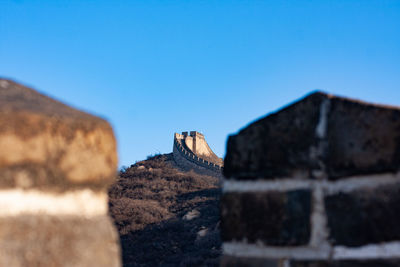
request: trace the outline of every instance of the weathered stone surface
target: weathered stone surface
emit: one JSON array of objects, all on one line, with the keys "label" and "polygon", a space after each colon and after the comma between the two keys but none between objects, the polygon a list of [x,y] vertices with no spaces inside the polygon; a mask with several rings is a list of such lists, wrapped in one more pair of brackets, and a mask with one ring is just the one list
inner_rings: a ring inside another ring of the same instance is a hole
[{"label": "weathered stone surface", "polygon": [[400,266],[400,260],[396,259],[384,259],[380,260],[357,260],[335,261],[291,261],[290,263],[290,267],[396,267]]},{"label": "weathered stone surface", "polygon": [[340,177],[361,174],[367,174],[389,172],[394,172],[400,169],[400,110],[397,108],[393,108],[365,103],[341,98],[331,98],[331,105],[329,113],[327,137],[329,143],[326,163],[328,175],[330,179],[337,179]]},{"label": "weathered stone surface", "polygon": [[279,246],[290,245],[302,245],[308,243],[310,236],[310,226],[311,194],[309,190],[298,190],[285,193],[278,192],[256,193],[226,193],[222,196],[221,203],[221,219],[222,239],[225,241],[239,241],[245,239],[251,243],[262,242],[267,245],[275,245]]},{"label": "weathered stone surface", "polygon": [[11,266],[15,267],[36,266],[96,266],[113,267],[120,266],[120,258],[118,245],[118,238],[109,218],[105,215],[87,219],[76,216],[57,216],[31,215],[4,218],[0,218],[0,266]]},{"label": "weathered stone surface", "polygon": [[258,120],[242,130],[237,135],[233,135],[229,137],[227,145],[227,151],[224,163],[224,175],[228,178],[232,176],[242,179],[246,179],[254,177],[263,177],[267,178],[276,177],[286,177],[293,176],[294,173],[307,177],[310,169],[314,168],[316,163],[310,158],[310,147],[317,145],[318,140],[315,136],[315,129],[320,117],[320,106],[326,95],[319,93],[314,93],[300,101],[281,110]]},{"label": "weathered stone surface", "polygon": [[258,258],[240,257],[227,256],[223,256],[221,257],[220,266],[223,267],[284,267],[283,262],[278,260],[274,260]]},{"label": "weathered stone surface", "polygon": [[319,178],[321,171],[330,179],[334,180],[347,176],[399,171],[400,167],[400,108],[371,104],[349,99],[337,97],[317,92],[277,112],[260,119],[246,127],[237,134],[229,137],[225,162],[224,174],[228,179],[232,177],[239,179],[294,177],[307,178]]},{"label": "weathered stone surface", "polygon": [[369,243],[378,243],[388,241],[400,240],[400,230],[399,226],[400,222],[400,184],[377,188],[373,190],[361,190],[350,193],[339,193],[325,198],[325,204],[328,220],[328,226],[330,230],[330,239],[333,244],[338,245],[350,246],[352,247],[365,245]]},{"label": "weathered stone surface", "polygon": [[89,185],[103,187],[113,181],[117,164],[116,143],[112,129],[108,123],[104,120],[76,110],[26,87],[9,80],[0,79],[0,188],[23,187],[21,188],[40,187],[66,188]]}]

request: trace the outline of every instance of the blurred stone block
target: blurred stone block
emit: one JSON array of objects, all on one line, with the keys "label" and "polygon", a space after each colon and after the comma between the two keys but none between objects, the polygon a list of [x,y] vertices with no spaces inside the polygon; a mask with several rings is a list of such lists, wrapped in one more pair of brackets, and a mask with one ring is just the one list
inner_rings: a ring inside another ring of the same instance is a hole
[{"label": "blurred stone block", "polygon": [[[116,143],[111,126],[104,120],[80,111],[76,110],[26,87],[9,80],[0,79],[0,181],[0,188],[13,188],[17,187],[30,188],[40,187],[53,188],[58,190],[66,190],[70,188],[90,185],[104,188],[113,181],[117,164]],[[15,177],[10,173],[16,173]]]},{"label": "blurred stone block", "polygon": [[339,193],[325,197],[325,205],[327,214],[330,236],[329,238],[333,245],[343,245],[351,247],[360,246],[372,243],[380,243],[386,241],[400,240],[400,228],[399,226],[400,220],[399,216],[400,212],[400,184],[384,186],[371,190],[366,189],[348,193]]},{"label": "blurred stone block", "polygon": [[252,123],[248,126],[240,131],[237,135],[231,135],[228,140],[226,156],[224,162],[224,175],[228,178],[233,176],[240,179],[262,178],[289,177],[296,173],[301,174],[308,175],[308,171],[316,166],[314,160],[310,156],[310,147],[314,146],[318,143],[318,139],[315,134],[315,130],[320,118],[320,107],[327,95],[320,93],[314,93],[304,99],[286,107],[279,111],[268,115]]},{"label": "blurred stone block", "polygon": [[248,125],[237,134],[229,137],[224,167],[223,195],[221,199],[221,226],[224,256],[231,265],[237,264],[260,266],[272,258],[287,267],[400,266],[400,232],[399,228],[400,200],[400,108],[372,104],[322,93],[314,92],[306,97]]},{"label": "blurred stone block", "polygon": [[380,105],[376,105],[348,99],[332,97],[331,100],[327,130],[328,150],[326,161],[328,177],[333,180],[341,177],[354,175],[390,172],[395,172],[399,170],[400,166],[400,109],[396,107],[392,107]]},{"label": "blurred stone block", "polygon": [[105,266],[119,266],[120,260],[119,249],[117,245],[118,241],[118,237],[110,220],[107,215],[99,216],[88,218],[73,216],[50,216],[38,214],[36,215],[24,215],[5,218],[0,218],[0,266]]},{"label": "blurred stone block", "polygon": [[285,177],[314,178],[319,176],[315,174],[324,171],[331,181],[347,176],[399,171],[400,165],[400,112],[399,108],[371,104],[317,92],[307,96],[303,99],[261,119],[244,128],[236,135],[229,136],[224,166],[224,174],[227,178],[248,179],[261,178],[265,179]]},{"label": "blurred stone block", "polygon": [[310,223],[309,219],[311,208],[311,195],[309,190],[299,190],[287,192],[249,193],[226,193],[222,196],[221,203],[221,228],[223,241],[240,241],[245,239],[250,243],[261,242],[266,245],[274,245],[278,246],[291,245],[300,245],[305,244],[309,241],[310,235]]},{"label": "blurred stone block", "polygon": [[117,166],[116,142],[111,126],[104,120],[74,109],[28,88],[9,80],[0,79],[0,266],[84,266],[117,267],[121,265],[119,242],[117,233],[107,213],[108,206],[107,187],[114,181]]}]

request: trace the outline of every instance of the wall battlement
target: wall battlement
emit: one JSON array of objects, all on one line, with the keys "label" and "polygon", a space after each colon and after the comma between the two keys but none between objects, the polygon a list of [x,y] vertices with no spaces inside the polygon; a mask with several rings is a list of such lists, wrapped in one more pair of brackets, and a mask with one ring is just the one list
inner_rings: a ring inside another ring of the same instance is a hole
[{"label": "wall battlement", "polygon": [[[183,167],[192,169],[201,168],[220,174],[223,168],[222,159],[218,158],[212,151],[209,147],[204,138],[204,135],[200,133],[195,131],[191,131],[189,136],[187,132],[182,132],[182,134],[175,133],[174,136],[173,152],[174,158],[177,164]],[[203,153],[196,153],[196,148],[201,152]],[[199,138],[201,139],[199,145]]]},{"label": "wall battlement", "polygon": [[197,137],[204,138],[204,135],[202,133],[195,131],[191,131],[189,132],[185,131],[184,133],[183,131],[181,135],[184,137],[190,136],[193,137]]}]

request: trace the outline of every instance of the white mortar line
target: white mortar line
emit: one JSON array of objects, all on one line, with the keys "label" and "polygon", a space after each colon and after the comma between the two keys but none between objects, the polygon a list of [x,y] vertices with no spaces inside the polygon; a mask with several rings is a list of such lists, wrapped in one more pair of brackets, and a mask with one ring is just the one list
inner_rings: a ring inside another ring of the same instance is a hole
[{"label": "white mortar line", "polygon": [[231,180],[223,179],[223,192],[259,192],[278,191],[283,192],[293,190],[306,189],[320,184],[328,196],[334,194],[341,192],[351,192],[360,189],[369,189],[379,187],[379,186],[395,184],[400,182],[400,173],[393,174],[391,173],[385,173],[383,174],[379,174],[359,176],[344,177],[337,181],[311,180],[299,179],[295,177],[293,178],[285,178],[269,180],[264,180],[260,179],[254,180]]},{"label": "white mortar line", "polygon": [[324,197],[324,193],[323,182],[321,183],[317,183],[313,184],[312,197],[312,211],[310,219],[311,235],[309,245],[312,247],[318,247],[322,248],[323,246],[326,250],[330,251],[331,247],[327,239],[329,235],[327,225],[327,217],[325,212]]},{"label": "white mortar line", "polygon": [[395,174],[391,173],[379,174],[364,176],[355,176],[349,177],[345,179],[341,179],[337,181],[332,182],[328,182],[326,189],[327,189],[327,194],[330,195],[335,194],[341,192],[346,193],[360,189],[372,189],[380,186],[394,184],[400,182],[400,172]]},{"label": "white mortar line", "polygon": [[292,190],[305,189],[310,188],[313,181],[309,180],[302,180],[288,179],[265,181],[267,180],[251,180],[247,181],[227,180],[225,179],[223,182],[223,192],[256,192],[279,191],[283,191],[281,192]]},{"label": "white mortar line", "polygon": [[[222,245],[223,254],[238,257],[249,257],[271,259],[281,259],[283,258],[301,260],[325,260],[330,259],[330,250],[325,247],[312,247],[308,246],[290,247],[279,247],[258,245],[241,242],[224,242]],[[379,259],[386,258],[400,258],[400,242],[397,241],[393,242],[389,242],[378,244],[369,244],[361,247],[355,248],[340,246],[333,247],[333,256],[331,259],[336,260]]]},{"label": "white mortar line", "polygon": [[331,99],[327,98],[323,100],[320,107],[320,114],[319,121],[316,128],[316,136],[321,139],[325,138],[326,137],[327,127],[327,123],[328,115],[330,107],[330,100]]},{"label": "white mortar line", "polygon": [[327,226],[327,216],[326,216],[324,200],[325,194],[325,189],[328,185],[327,180],[326,167],[323,161],[321,160],[324,155],[324,141],[326,137],[328,125],[328,115],[330,108],[330,99],[328,98],[322,100],[320,108],[319,121],[315,130],[316,137],[319,139],[314,161],[318,161],[319,169],[312,171],[313,176],[317,178],[312,184],[312,210],[310,220],[311,234],[309,244],[311,247],[318,248],[328,252],[328,257],[330,257],[332,253],[332,248],[328,241],[329,234]]},{"label": "white mortar line", "polygon": [[284,258],[301,259],[328,259],[329,255],[329,251],[323,249],[318,247],[314,248],[306,246],[292,247],[278,247],[264,246],[239,242],[224,242],[222,245],[223,255],[229,255],[239,257],[252,257],[259,258],[280,259]]},{"label": "white mortar line", "polygon": [[34,214],[36,213],[52,215],[76,215],[88,217],[107,214],[107,194],[104,192],[99,192],[97,193],[87,189],[83,190],[76,190],[58,194],[54,193],[49,193],[37,190],[29,190],[12,189],[8,190],[0,190],[0,217],[16,216],[26,214]]},{"label": "white mortar line", "polygon": [[348,259],[366,259],[389,258],[400,258],[400,242],[396,241],[394,242],[390,242],[379,244],[372,244],[356,248],[350,248],[342,246],[338,246],[334,248],[333,259],[339,260]]}]

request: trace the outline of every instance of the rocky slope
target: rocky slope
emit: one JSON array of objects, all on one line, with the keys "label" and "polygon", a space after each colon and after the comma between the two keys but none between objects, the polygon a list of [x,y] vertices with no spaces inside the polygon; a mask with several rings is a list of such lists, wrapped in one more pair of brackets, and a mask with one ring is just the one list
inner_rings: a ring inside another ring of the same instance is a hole
[{"label": "rocky slope", "polygon": [[165,154],[152,157],[146,160],[139,162],[120,172],[116,182],[109,191],[110,213],[119,231],[122,247],[124,266],[217,266],[220,254],[221,243],[219,233],[219,206],[220,191],[218,178],[209,176],[200,175],[193,172],[185,172],[175,165],[172,154]]}]

